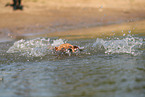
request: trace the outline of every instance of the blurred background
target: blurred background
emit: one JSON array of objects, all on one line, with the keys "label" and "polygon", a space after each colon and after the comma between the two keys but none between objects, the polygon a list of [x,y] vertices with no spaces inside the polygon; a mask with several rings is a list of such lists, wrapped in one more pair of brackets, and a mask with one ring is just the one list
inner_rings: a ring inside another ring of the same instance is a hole
[{"label": "blurred background", "polygon": [[[118,27],[114,26],[109,27],[109,29],[103,26],[106,25],[111,25],[125,23],[137,21],[141,21],[142,22],[137,25],[142,25],[143,26],[138,26],[135,28],[140,27],[137,29],[142,29],[144,28],[145,8],[145,0],[22,0],[22,4],[24,8],[23,10],[16,10],[15,12],[11,6],[6,6],[4,5],[11,4],[12,4],[12,0],[0,0],[0,33],[1,41],[10,40],[15,40],[23,38],[28,38],[44,36],[49,37],[55,37],[55,36],[59,37],[69,35],[80,32],[80,34],[85,35],[83,34],[91,33],[97,37],[99,31],[101,33],[116,31],[116,30],[119,31],[127,29],[130,29],[130,24],[129,26],[127,23],[127,26],[124,24]],[[87,28],[98,27],[100,26],[104,28],[96,28],[97,32],[95,32],[90,29],[90,31],[85,31],[87,30],[83,28]],[[77,30],[77,32],[76,29],[84,29],[80,31]],[[131,26],[136,26],[136,25],[132,24]],[[58,34],[61,33],[61,36]],[[68,38],[70,37],[66,37],[64,38]],[[89,38],[93,36],[88,37]],[[74,31],[71,30],[76,30]]]}]

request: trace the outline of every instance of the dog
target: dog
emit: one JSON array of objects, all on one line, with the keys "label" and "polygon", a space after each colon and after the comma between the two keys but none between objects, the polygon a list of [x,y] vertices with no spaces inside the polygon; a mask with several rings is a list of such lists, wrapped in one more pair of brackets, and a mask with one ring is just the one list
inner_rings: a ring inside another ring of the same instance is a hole
[{"label": "dog", "polygon": [[56,51],[64,52],[69,51],[73,53],[77,51],[78,49],[79,51],[79,47],[78,46],[74,46],[68,43],[64,43],[66,44],[62,44],[59,46],[54,48],[55,52]]}]

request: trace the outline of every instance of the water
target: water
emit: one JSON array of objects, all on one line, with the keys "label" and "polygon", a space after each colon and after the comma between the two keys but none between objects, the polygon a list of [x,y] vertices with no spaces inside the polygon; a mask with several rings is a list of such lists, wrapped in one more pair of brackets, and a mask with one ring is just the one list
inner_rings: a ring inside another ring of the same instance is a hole
[{"label": "water", "polygon": [[[105,38],[89,39],[83,39],[71,41],[61,39],[49,38],[39,38],[28,40],[22,40],[10,42],[0,43],[0,77],[4,79],[0,81],[0,97],[17,97],[21,96],[36,97],[41,97],[45,96],[50,97],[69,97],[80,96],[85,97],[87,96],[94,97],[145,97],[145,38],[143,35],[142,37],[135,35],[127,35],[125,36],[117,36]],[[80,46],[80,47],[84,47],[83,51],[78,52],[70,55],[66,54],[56,53],[52,50],[54,47],[64,43],[69,43]]]}]

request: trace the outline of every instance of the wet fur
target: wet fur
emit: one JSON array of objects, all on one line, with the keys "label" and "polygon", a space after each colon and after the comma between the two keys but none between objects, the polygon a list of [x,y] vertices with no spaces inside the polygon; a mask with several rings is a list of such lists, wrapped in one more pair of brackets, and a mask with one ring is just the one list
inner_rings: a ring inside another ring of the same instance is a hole
[{"label": "wet fur", "polygon": [[55,47],[55,51],[59,51],[64,52],[67,50],[70,50],[72,52],[76,52],[74,51],[80,48],[78,46],[74,46],[68,43],[63,44],[59,45],[61,46]]}]

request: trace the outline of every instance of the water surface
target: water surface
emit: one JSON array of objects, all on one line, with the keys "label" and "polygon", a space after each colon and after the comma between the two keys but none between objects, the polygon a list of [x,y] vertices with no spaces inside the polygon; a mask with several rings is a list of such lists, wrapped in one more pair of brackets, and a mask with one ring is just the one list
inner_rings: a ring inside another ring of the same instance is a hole
[{"label": "water surface", "polygon": [[[125,35],[123,36],[118,36],[103,38],[90,39],[70,40],[71,41],[61,39],[53,38],[38,38],[27,40],[22,40],[10,42],[6,42],[0,43],[0,77],[4,79],[0,81],[0,97],[17,97],[21,96],[36,97],[40,97],[44,96],[51,97],[63,97],[80,96],[103,97],[145,97],[145,51],[145,37],[136,35]],[[52,51],[53,47],[57,46],[66,42],[71,44],[81,46],[79,47],[84,47],[84,50],[70,55],[66,54],[57,54]]]}]

